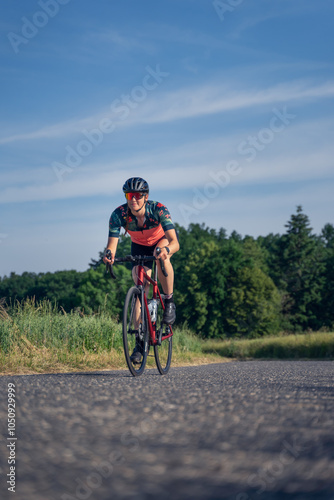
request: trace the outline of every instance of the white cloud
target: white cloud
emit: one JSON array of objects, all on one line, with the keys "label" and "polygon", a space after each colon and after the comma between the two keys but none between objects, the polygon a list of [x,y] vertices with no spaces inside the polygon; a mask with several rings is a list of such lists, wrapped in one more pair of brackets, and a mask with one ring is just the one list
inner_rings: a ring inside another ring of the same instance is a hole
[{"label": "white cloud", "polygon": [[334,82],[330,82],[323,84],[313,85],[303,81],[298,81],[287,84],[280,84],[267,89],[262,89],[258,88],[251,90],[233,90],[222,85],[216,86],[206,86],[196,89],[186,89],[165,95],[159,98],[159,107],[154,103],[150,102],[146,109],[147,117],[143,111],[141,120],[147,123],[153,123],[170,122],[176,120],[188,118],[192,118],[229,111],[270,104],[273,105],[280,103],[285,103],[303,101],[310,99],[322,99],[334,96]]},{"label": "white cloud", "polygon": [[68,137],[74,134],[81,133],[83,129],[90,130],[97,127],[103,118],[108,118],[114,121],[118,129],[136,125],[148,124],[169,123],[183,119],[196,118],[235,110],[239,110],[267,105],[276,105],[280,103],[289,103],[294,102],[296,105],[306,101],[330,98],[334,96],[334,81],[329,81],[325,83],[315,83],[308,80],[297,80],[290,83],[283,83],[266,88],[254,87],[241,88],[237,89],[235,82],[228,82],[216,84],[206,84],[196,87],[189,87],[174,91],[162,92],[158,94],[148,94],[147,98],[134,109],[129,110],[129,116],[122,121],[108,108],[93,115],[75,120],[66,121],[46,126],[34,131],[21,133],[1,138],[0,144],[22,141],[42,139],[52,139],[62,137]]},{"label": "white cloud", "polygon": [[93,116],[84,118],[66,121],[54,124],[55,125],[48,125],[31,132],[25,132],[1,138],[0,140],[0,144],[5,144],[13,142],[34,140],[59,138],[79,133],[86,128],[90,128],[105,116],[103,114],[98,114]]},{"label": "white cloud", "polygon": [[[124,51],[144,51],[148,53],[152,53],[156,51],[155,44],[145,41],[145,38],[139,34],[136,36],[132,36],[127,34],[123,34],[120,30],[108,29],[110,30],[102,32],[99,30],[88,35],[86,44],[88,45],[95,41],[103,43],[102,45],[109,44],[113,45],[112,50],[116,52],[115,48],[120,49]],[[119,57],[119,52],[117,52],[117,57]]]},{"label": "white cloud", "polygon": [[[238,162],[241,168],[241,174],[231,177],[232,185],[261,185],[280,182],[287,183],[294,181],[329,179],[333,178],[333,167],[334,147],[331,142],[332,126],[328,120],[323,120],[290,125],[286,130],[278,134],[263,150],[258,152],[253,162],[247,162],[247,157],[237,154],[237,144],[246,137],[243,133],[190,143],[171,149],[126,156],[122,161],[111,163],[91,163],[83,167],[78,167],[63,177],[63,183],[58,182],[53,174],[53,182],[47,183],[38,176],[38,169],[35,176],[31,175],[32,181],[28,185],[3,188],[0,193],[0,203],[65,199],[106,195],[110,196],[119,192],[126,178],[138,174],[149,180],[152,190],[156,191],[181,190],[191,190],[197,186],[203,187],[205,183],[212,182],[211,172],[226,171],[227,163],[233,160]],[[312,143],[311,139],[316,142],[316,146]],[[49,165],[48,172],[52,171]]]}]

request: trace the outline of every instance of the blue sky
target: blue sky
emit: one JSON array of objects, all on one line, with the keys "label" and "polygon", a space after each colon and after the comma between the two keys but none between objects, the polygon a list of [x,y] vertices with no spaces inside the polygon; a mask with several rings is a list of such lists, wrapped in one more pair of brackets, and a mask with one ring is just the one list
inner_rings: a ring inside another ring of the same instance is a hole
[{"label": "blue sky", "polygon": [[229,0],[225,1],[193,0],[124,0],[120,2],[105,0],[16,0],[2,3],[0,10],[1,42],[0,190],[0,276],[27,271],[42,272],[70,269],[85,270],[106,244],[109,217],[112,210],[125,201],[121,189],[126,178],[135,175],[143,176],[151,186],[150,198],[166,204],[176,222],[186,227],[192,222],[255,236],[285,232],[285,223],[301,204],[317,235],[325,224],[334,222],[334,140],[333,2],[329,0],[308,1],[302,0]]}]

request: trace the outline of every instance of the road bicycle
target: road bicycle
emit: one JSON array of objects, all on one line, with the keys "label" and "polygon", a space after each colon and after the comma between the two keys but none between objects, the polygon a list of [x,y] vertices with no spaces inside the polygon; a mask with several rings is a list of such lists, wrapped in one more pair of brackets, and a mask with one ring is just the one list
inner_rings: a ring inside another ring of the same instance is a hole
[{"label": "road bicycle", "polygon": [[[113,259],[115,263],[120,263],[133,262],[137,267],[138,272],[136,284],[129,289],[126,296],[124,305],[122,330],[124,353],[128,368],[133,376],[140,376],[144,371],[148,356],[154,356],[149,353],[151,347],[153,348],[156,365],[161,375],[167,374],[170,368],[172,356],[172,341],[173,333],[171,325],[168,325],[163,322],[163,312],[165,308],[164,301],[164,295],[160,293],[157,280],[157,259],[153,256],[137,256],[127,255],[127,256]],[[141,352],[142,357],[141,361],[137,363],[131,360],[131,354],[137,343]],[[150,261],[154,261],[153,279],[145,272],[144,263]],[[112,278],[117,279],[113,269],[113,265],[106,263],[107,270]],[[163,274],[167,276],[163,261],[159,260]],[[150,284],[149,291],[147,296],[145,292],[145,285],[146,281]],[[152,297],[148,299],[149,294],[152,289]],[[106,253],[106,255],[109,259],[111,254]],[[157,255],[161,252],[157,247]]]}]

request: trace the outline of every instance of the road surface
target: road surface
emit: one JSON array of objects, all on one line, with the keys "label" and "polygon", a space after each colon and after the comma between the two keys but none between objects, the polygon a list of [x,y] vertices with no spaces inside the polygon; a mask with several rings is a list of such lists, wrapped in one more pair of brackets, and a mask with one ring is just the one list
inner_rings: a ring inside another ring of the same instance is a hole
[{"label": "road surface", "polygon": [[[125,500],[166,499],[291,500],[334,500],[334,363],[329,361],[252,361],[225,363],[194,367],[172,368],[169,374],[162,378],[155,369],[147,370],[142,377],[132,378],[127,370],[89,373],[18,376],[0,377],[1,393],[1,433],[2,439],[0,497],[18,500]],[[7,427],[7,387],[9,382],[16,385],[16,440],[12,451],[15,455],[15,493],[8,491],[6,481],[9,473]]]}]

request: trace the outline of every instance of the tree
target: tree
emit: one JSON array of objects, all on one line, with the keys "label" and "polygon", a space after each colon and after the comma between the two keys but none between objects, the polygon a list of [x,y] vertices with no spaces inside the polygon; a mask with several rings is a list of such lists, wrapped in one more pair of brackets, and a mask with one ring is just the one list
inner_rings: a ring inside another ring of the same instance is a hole
[{"label": "tree", "polygon": [[281,256],[282,236],[278,234],[271,233],[265,237],[259,236],[256,241],[263,251],[267,267],[268,274],[279,289],[285,286],[281,281],[282,279],[282,267]]},{"label": "tree", "polygon": [[325,224],[325,225],[321,232],[321,238],[324,243],[324,246],[329,249],[334,249],[334,228],[333,224],[327,223],[329,224]]},{"label": "tree", "polygon": [[282,276],[282,280],[284,284],[285,294],[283,305],[283,312],[286,322],[286,326],[295,330],[300,330],[310,328],[318,328],[321,324],[321,320],[317,317],[324,283],[324,262],[322,250],[319,240],[312,232],[308,218],[303,212],[301,206],[297,206],[297,213],[292,215],[286,226],[287,232],[282,239],[281,250]]},{"label": "tree", "polygon": [[262,270],[266,274],[268,274],[269,268],[267,262],[268,256],[268,252],[265,248],[261,247],[255,239],[247,235],[243,240],[243,255],[245,260],[245,264],[251,267],[257,267]]},{"label": "tree", "polygon": [[97,312],[99,308],[107,311],[112,317],[121,317],[125,296],[128,289],[132,282],[131,271],[127,269],[121,264],[116,271],[117,279],[113,280],[106,272],[105,265],[101,265],[95,269],[90,269],[83,273],[83,278],[77,292],[77,298],[81,308],[83,309],[84,313],[90,313]]},{"label": "tree", "polygon": [[223,313],[224,330],[229,336],[239,336],[256,337],[276,333],[279,327],[280,295],[272,280],[268,275],[267,252],[252,237],[247,236],[242,240],[233,233],[226,247],[230,259],[230,263],[227,272],[227,290]]},{"label": "tree", "polygon": [[204,337],[219,337],[223,336],[222,323],[222,306],[225,294],[225,282],[224,263],[217,243],[213,241],[203,241],[201,246],[197,251],[190,254],[183,270],[184,276],[183,285],[182,289],[177,288],[176,293],[176,302],[178,306],[178,321],[185,321],[198,334]]},{"label": "tree", "polygon": [[[299,206],[286,225],[286,233],[282,235],[271,233],[264,237],[253,238],[249,236],[243,237],[234,230],[228,238],[224,229],[217,231],[202,224],[190,224],[187,229],[176,224],[180,242],[180,250],[172,258],[175,275],[175,301],[177,305],[177,324],[186,322],[190,328],[203,337],[215,337],[244,336],[253,337],[276,333],[279,327],[295,331],[334,325],[334,225],[327,223],[319,236],[313,234],[308,218]],[[24,273],[20,276],[13,273],[8,277],[0,278],[0,298],[8,302],[33,297],[38,301],[46,298],[69,311],[78,307],[85,313],[93,313],[104,307],[112,316],[120,316],[128,287],[132,284],[131,269],[124,265],[115,265],[117,280],[113,282],[105,271],[105,267],[102,263],[102,250],[96,259],[91,259],[88,270],[83,272],[71,271],[59,271],[55,273]],[[120,235],[117,256],[129,255],[131,249],[131,241],[128,235]]]},{"label": "tree", "polygon": [[334,326],[334,226],[331,224],[326,224],[322,230],[321,235],[321,239],[324,245],[325,261],[324,284],[324,289],[322,295],[321,311],[320,312],[322,318],[326,326],[333,328]]},{"label": "tree", "polygon": [[[117,257],[123,257],[130,254],[131,252],[131,240],[129,236],[124,234],[120,234],[119,240],[117,248]],[[103,263],[104,251],[100,251],[99,256],[97,260],[93,259],[92,258],[90,264],[89,262],[89,267],[93,269],[97,269]]]},{"label": "tree", "polygon": [[17,273],[12,272],[9,277],[6,276],[0,280],[0,297],[4,298],[8,302],[17,300],[21,301],[25,298],[29,289],[35,285],[38,278],[38,276],[36,273],[32,273],[24,272],[21,276],[16,274]]},{"label": "tree", "polygon": [[36,301],[40,301],[46,299],[56,303],[68,312],[80,305],[77,295],[77,291],[83,278],[83,273],[73,270],[69,270],[67,271],[59,271],[52,273],[51,272],[38,274],[35,283],[26,292],[26,296],[31,297],[35,297]]},{"label": "tree", "polygon": [[264,273],[260,268],[246,266],[239,269],[233,285],[230,290],[230,304],[225,319],[227,325],[226,329],[229,333],[229,335],[242,336],[253,338],[277,333],[280,325],[280,313],[281,297],[271,278]]}]

